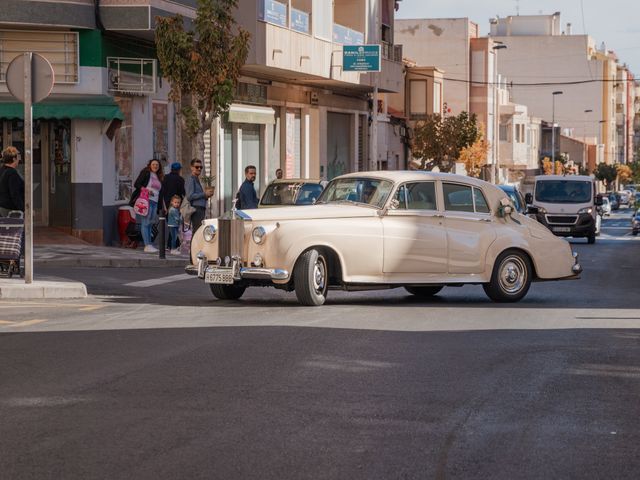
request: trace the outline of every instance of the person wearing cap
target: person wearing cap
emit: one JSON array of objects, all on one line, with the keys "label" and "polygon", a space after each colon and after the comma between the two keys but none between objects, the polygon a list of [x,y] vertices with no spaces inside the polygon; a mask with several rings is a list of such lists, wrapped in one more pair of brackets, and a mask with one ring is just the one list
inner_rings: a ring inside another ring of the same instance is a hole
[{"label": "person wearing cap", "polygon": [[185,181],[181,174],[182,165],[178,162],[174,162],[170,166],[171,170],[169,174],[165,175],[162,187],[163,187],[163,202],[164,210],[167,211],[171,205],[171,200],[176,194],[182,199],[185,195]]}]

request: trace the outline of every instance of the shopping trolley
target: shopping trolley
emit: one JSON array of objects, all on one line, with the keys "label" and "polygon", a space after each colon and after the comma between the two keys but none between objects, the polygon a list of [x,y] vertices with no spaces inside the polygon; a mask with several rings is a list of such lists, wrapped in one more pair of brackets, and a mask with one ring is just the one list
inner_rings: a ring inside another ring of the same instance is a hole
[{"label": "shopping trolley", "polygon": [[0,217],[0,274],[11,278],[14,274],[18,274],[23,278],[24,272],[21,268],[21,260],[24,256],[24,222],[23,213],[19,211],[11,211],[7,217]]}]

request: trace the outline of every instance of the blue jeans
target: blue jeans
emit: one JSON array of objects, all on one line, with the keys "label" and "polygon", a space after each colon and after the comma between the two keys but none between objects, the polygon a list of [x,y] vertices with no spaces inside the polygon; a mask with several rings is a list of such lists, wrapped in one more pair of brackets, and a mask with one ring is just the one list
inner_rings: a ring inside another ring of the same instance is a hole
[{"label": "blue jeans", "polygon": [[177,246],[178,239],[179,227],[175,226],[170,226],[169,229],[169,248],[172,250],[176,249],[178,245]]},{"label": "blue jeans", "polygon": [[141,232],[143,240],[145,246],[149,245],[153,245],[152,238],[152,225],[158,222],[157,211],[157,202],[149,200],[149,210],[148,214],[144,217],[137,215],[137,219],[141,226]]}]

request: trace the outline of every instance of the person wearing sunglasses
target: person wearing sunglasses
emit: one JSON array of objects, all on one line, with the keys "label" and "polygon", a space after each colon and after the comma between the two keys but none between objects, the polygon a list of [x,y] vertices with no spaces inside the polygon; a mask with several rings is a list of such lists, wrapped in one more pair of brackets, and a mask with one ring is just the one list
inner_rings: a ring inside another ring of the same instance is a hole
[{"label": "person wearing sunglasses", "polygon": [[206,205],[207,199],[212,195],[206,195],[199,178],[202,172],[203,166],[202,162],[198,159],[194,159],[190,161],[191,175],[186,182],[186,199],[190,202],[191,206],[195,208],[195,212],[191,216],[191,220],[192,232],[196,232],[200,226],[205,217]]}]

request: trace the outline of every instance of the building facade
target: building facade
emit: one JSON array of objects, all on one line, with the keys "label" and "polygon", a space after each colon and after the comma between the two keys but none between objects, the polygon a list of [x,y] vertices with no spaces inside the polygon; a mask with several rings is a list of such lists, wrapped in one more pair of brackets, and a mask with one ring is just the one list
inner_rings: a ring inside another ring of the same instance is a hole
[{"label": "building facade", "polygon": [[[514,102],[526,105],[534,116],[561,125],[563,130],[573,130],[573,136],[596,137],[604,152],[603,160],[610,164],[617,160],[616,95],[617,57],[603,45],[597,48],[593,39],[586,35],[573,35],[570,23],[561,29],[560,12],[551,15],[513,16],[502,18],[496,18],[491,21],[491,38],[507,47],[500,54],[499,73],[509,78],[512,83],[511,93]],[[549,84],[549,76],[557,83]]]}]

